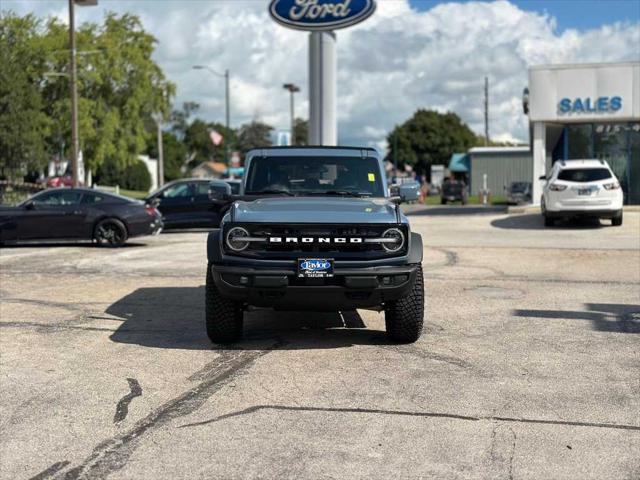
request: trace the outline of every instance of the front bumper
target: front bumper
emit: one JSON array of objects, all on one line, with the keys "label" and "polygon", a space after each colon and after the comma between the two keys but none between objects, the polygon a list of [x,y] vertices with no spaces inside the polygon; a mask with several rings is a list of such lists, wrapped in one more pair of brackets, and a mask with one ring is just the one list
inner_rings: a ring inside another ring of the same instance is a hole
[{"label": "front bumper", "polygon": [[360,267],[362,268],[342,267],[337,264],[334,270],[334,277],[326,279],[298,279],[294,268],[259,268],[239,266],[211,265],[211,273],[216,286],[223,295],[253,306],[268,307],[284,310],[299,310],[332,311],[376,307],[385,303],[402,297],[409,293],[415,281],[419,265]]},{"label": "front bumper", "polygon": [[564,210],[558,211],[546,211],[545,215],[550,218],[571,218],[584,217],[603,218],[608,219],[617,217],[621,214],[622,208],[614,210],[606,209],[607,210],[599,209]]}]

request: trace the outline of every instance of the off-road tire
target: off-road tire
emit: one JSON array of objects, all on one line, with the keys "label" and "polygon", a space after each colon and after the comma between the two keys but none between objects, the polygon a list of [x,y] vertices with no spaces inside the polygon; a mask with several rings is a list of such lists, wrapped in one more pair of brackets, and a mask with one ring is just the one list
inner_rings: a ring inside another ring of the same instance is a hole
[{"label": "off-road tire", "polygon": [[621,226],[623,222],[623,214],[621,210],[618,214],[611,219],[612,225],[613,226]]},{"label": "off-road tire", "polygon": [[241,339],[243,330],[243,313],[242,304],[233,300],[223,297],[217,288],[212,277],[211,270],[211,265],[208,265],[206,278],[205,305],[205,314],[206,330],[208,338],[214,343],[221,344],[227,344],[236,342]]},{"label": "off-road tire", "polygon": [[123,222],[115,218],[106,218],[97,223],[94,229],[93,237],[97,244],[102,247],[110,247],[115,248],[123,246],[126,242],[128,237],[127,229]]},{"label": "off-road tire", "polygon": [[415,280],[412,288],[406,296],[392,302],[388,302],[385,306],[385,322],[387,334],[391,340],[400,343],[412,343],[418,340],[422,332],[424,320],[424,282],[422,268],[418,267]]}]

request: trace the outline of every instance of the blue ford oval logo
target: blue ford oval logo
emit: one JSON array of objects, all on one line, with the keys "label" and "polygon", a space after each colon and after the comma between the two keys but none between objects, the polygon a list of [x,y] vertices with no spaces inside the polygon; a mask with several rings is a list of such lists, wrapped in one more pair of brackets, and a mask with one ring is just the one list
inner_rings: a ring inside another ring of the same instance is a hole
[{"label": "blue ford oval logo", "polygon": [[321,260],[312,260],[310,261],[305,261],[301,263],[300,267],[302,270],[313,271],[317,271],[328,270],[331,266],[330,262]]},{"label": "blue ford oval logo", "polygon": [[272,0],[270,7],[270,14],[278,23],[291,28],[305,30],[330,30],[347,27],[363,21],[374,13],[376,5],[374,0]]}]

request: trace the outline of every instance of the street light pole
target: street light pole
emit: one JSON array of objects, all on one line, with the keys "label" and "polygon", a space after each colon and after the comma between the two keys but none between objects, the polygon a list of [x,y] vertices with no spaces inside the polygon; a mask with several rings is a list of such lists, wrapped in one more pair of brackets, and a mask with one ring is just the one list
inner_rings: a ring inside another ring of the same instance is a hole
[{"label": "street light pole", "polygon": [[230,73],[228,69],[226,69],[224,75],[204,65],[195,65],[191,68],[198,70],[206,70],[219,77],[223,77],[225,80],[225,116],[226,138],[224,139],[225,145],[225,162],[228,166],[230,155],[230,146],[229,142],[230,132],[230,106],[231,102],[230,97]]},{"label": "street light pole", "polygon": [[227,68],[225,71],[225,99],[226,121],[226,129],[227,141],[225,141],[225,163],[229,166],[230,156],[230,147],[229,143],[230,131],[230,82],[229,71]]},{"label": "street light pole", "polygon": [[295,145],[295,114],[294,93],[300,92],[300,88],[293,83],[283,84],[283,88],[290,92],[290,106],[291,128],[291,146]]},{"label": "street light pole", "polygon": [[78,169],[79,142],[78,121],[78,105],[77,82],[77,66],[76,61],[77,57],[75,31],[75,4],[90,6],[97,5],[97,0],[69,0],[69,32],[70,54],[70,70],[69,74],[70,82],[71,108],[72,135],[71,150],[71,158],[73,187],[79,186]]},{"label": "street light pole", "polygon": [[157,169],[157,179],[158,183],[157,187],[159,188],[164,185],[164,165],[163,144],[162,127],[162,123],[163,117],[161,113],[157,113],[152,116],[157,126],[157,146],[158,150]]},{"label": "street light pole", "polygon": [[75,23],[74,0],[69,0],[69,30],[70,52],[70,78],[71,112],[72,129],[71,154],[72,177],[73,187],[77,187],[79,183],[78,174],[78,153],[79,149],[78,130],[77,92],[76,65],[76,50],[75,27]]}]

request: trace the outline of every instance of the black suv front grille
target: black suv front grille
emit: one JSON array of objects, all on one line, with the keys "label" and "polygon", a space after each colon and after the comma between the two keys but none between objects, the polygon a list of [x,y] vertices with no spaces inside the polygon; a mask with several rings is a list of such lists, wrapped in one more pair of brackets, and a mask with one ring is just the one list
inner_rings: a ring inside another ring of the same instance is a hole
[{"label": "black suv front grille", "polygon": [[[257,258],[274,259],[288,259],[314,255],[325,258],[348,259],[372,259],[404,255],[407,249],[407,230],[405,226],[389,224],[345,225],[295,225],[233,224],[225,227],[224,231],[225,251],[230,254]],[[235,251],[228,247],[226,240],[228,231],[236,227],[241,227],[247,231],[250,241],[247,247],[240,251]],[[377,240],[381,239],[386,231],[395,228],[401,231],[404,239],[404,244],[399,250],[391,252],[383,247],[383,243]]]}]

